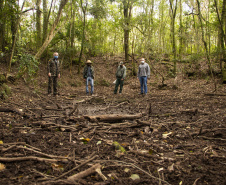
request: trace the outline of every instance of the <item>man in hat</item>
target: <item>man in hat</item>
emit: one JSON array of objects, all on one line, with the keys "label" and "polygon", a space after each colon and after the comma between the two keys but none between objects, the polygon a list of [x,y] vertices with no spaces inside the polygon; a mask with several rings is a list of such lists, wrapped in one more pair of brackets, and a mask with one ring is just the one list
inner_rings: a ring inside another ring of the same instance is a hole
[{"label": "man in hat", "polygon": [[55,52],[54,51],[53,58],[49,60],[47,67],[48,77],[49,78],[48,83],[48,94],[50,95],[52,91],[52,86],[53,88],[53,95],[56,96],[57,94],[57,79],[60,78],[60,63],[58,59],[58,54],[59,53]]},{"label": "man in hat", "polygon": [[140,82],[140,86],[141,90],[140,94],[145,94],[146,96],[147,92],[147,78],[150,78],[150,68],[148,64],[146,63],[144,58],[141,58],[140,60],[140,64],[138,69],[138,73],[137,76]]},{"label": "man in hat", "polygon": [[87,60],[86,65],[84,68],[83,75],[83,77],[86,82],[86,94],[89,95],[89,91],[88,84],[90,81],[91,88],[91,92],[90,90],[91,96],[94,92],[94,67],[92,66],[92,62],[89,60]]},{"label": "man in hat", "polygon": [[116,82],[114,92],[114,94],[117,94],[118,88],[119,84],[120,86],[119,94],[120,93],[122,93],[123,86],[126,75],[126,68],[123,64],[123,62],[120,62],[120,63],[117,69],[116,74]]}]

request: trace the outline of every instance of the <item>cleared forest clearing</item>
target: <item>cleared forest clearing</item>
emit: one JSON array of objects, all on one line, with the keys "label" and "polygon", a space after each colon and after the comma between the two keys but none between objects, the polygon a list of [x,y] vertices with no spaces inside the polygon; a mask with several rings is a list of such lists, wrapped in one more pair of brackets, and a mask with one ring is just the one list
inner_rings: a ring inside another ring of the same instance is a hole
[{"label": "cleared forest clearing", "polygon": [[[93,57],[94,65],[97,71],[97,76],[95,86],[95,96],[85,96],[85,86],[81,76],[73,68],[71,77],[66,68],[62,73],[62,78],[59,82],[60,95],[56,97],[47,97],[47,80],[45,68],[40,69],[35,86],[26,84],[22,79],[13,84],[8,81],[7,85],[11,87],[12,94],[6,100],[1,100],[0,117],[0,139],[2,143],[0,147],[1,156],[0,161],[1,165],[0,176],[1,184],[150,184],[212,184],[221,185],[225,184],[226,167],[225,150],[226,133],[225,102],[225,85],[218,84],[218,89],[217,93],[212,93],[213,84],[207,80],[198,78],[190,79],[182,75],[177,81],[175,89],[175,78],[166,78],[165,82],[168,86],[161,87],[161,77],[156,77],[153,72],[148,83],[149,92],[147,96],[139,95],[139,84],[136,78],[129,75],[126,80],[122,95],[113,95],[114,86],[113,82],[115,68],[120,60],[112,61],[103,64],[102,59]],[[126,64],[129,72],[130,65]]]}]

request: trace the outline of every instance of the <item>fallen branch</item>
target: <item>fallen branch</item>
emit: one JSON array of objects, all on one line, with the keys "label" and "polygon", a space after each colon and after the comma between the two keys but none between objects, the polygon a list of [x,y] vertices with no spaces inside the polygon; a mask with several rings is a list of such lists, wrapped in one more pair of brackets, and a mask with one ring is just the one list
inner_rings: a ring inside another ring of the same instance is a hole
[{"label": "fallen branch", "polygon": [[26,142],[16,142],[14,143],[6,143],[2,144],[5,146],[10,145],[22,145],[26,146],[35,150],[42,151],[38,148],[37,148],[25,143]]},{"label": "fallen branch", "polygon": [[31,116],[27,114],[26,114],[23,112],[17,109],[11,108],[0,107],[0,112],[10,112],[15,113],[24,117],[25,118],[30,118]]},{"label": "fallen branch", "polygon": [[27,148],[28,147],[17,146],[17,148],[31,151],[38,154],[43,155],[43,156],[55,159],[68,159],[68,157],[60,156],[50,155],[37,151],[33,149]]},{"label": "fallen branch", "polygon": [[88,115],[83,117],[86,119],[87,119],[92,122],[100,121],[104,122],[102,121],[110,122],[126,120],[131,120],[138,119],[142,117],[142,114],[128,115],[113,114],[111,115],[105,115],[89,116]]},{"label": "fallen branch", "polygon": [[[86,170],[74,175],[67,178],[68,181],[70,182],[74,182],[78,180],[88,176],[96,172],[99,174],[101,166],[101,164],[97,163],[99,164],[96,164]],[[103,175],[101,172],[102,175],[100,176],[103,178],[102,174]],[[105,178],[104,179],[106,178],[107,179],[104,175]]]},{"label": "fallen branch", "polygon": [[0,157],[0,161],[4,162],[8,162],[23,161],[32,160],[36,161],[45,162],[56,162],[60,161],[67,162],[69,161],[66,159],[52,159],[42,158],[34,156],[28,156],[26,157],[22,157],[8,158]]},{"label": "fallen branch", "polygon": [[144,170],[137,166],[132,163],[127,163],[123,161],[113,160],[94,160],[97,162],[107,162],[120,163],[124,164],[126,166],[131,166],[138,169],[150,177],[162,182],[166,183],[167,185],[171,185],[166,181],[164,180],[154,176]]},{"label": "fallen branch", "polygon": [[79,165],[65,173],[54,179],[52,180],[57,180],[67,175],[77,169],[83,166],[89,162],[93,160],[99,156],[97,155],[95,155],[95,156],[91,158],[86,161],[85,161]]}]

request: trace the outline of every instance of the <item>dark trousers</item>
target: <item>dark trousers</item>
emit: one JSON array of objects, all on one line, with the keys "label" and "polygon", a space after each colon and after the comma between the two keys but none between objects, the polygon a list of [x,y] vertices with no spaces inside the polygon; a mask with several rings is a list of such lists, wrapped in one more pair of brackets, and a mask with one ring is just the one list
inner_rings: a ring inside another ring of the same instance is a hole
[{"label": "dark trousers", "polygon": [[114,94],[117,94],[119,84],[120,86],[119,94],[120,93],[121,93],[123,88],[124,80],[124,78],[122,81],[122,78],[117,78],[115,86]]},{"label": "dark trousers", "polygon": [[48,87],[48,93],[49,95],[52,91],[52,87],[53,89],[53,94],[56,95],[57,93],[57,78],[59,77],[55,76],[51,76],[50,78],[49,76]]}]

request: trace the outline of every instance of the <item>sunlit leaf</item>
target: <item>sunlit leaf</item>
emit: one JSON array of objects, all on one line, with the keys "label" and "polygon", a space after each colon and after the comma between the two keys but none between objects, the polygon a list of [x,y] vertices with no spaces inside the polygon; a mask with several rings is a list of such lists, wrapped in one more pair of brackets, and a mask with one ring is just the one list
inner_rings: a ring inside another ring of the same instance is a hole
[{"label": "sunlit leaf", "polygon": [[168,136],[172,134],[172,132],[167,133],[163,134],[162,135],[163,138],[167,138]]},{"label": "sunlit leaf", "polygon": [[115,143],[114,141],[112,145],[115,147],[116,150],[120,150],[121,152],[126,153],[126,151],[119,143],[115,141]]},{"label": "sunlit leaf", "polygon": [[1,163],[0,164],[0,171],[3,171],[5,169],[5,165]]},{"label": "sunlit leaf", "polygon": [[98,145],[100,145],[102,141],[98,141],[97,144]]},{"label": "sunlit leaf", "polygon": [[124,170],[127,174],[130,170],[129,168],[125,168]]},{"label": "sunlit leaf", "polygon": [[133,174],[129,177],[133,180],[135,180],[140,179],[139,175],[135,174]]}]

